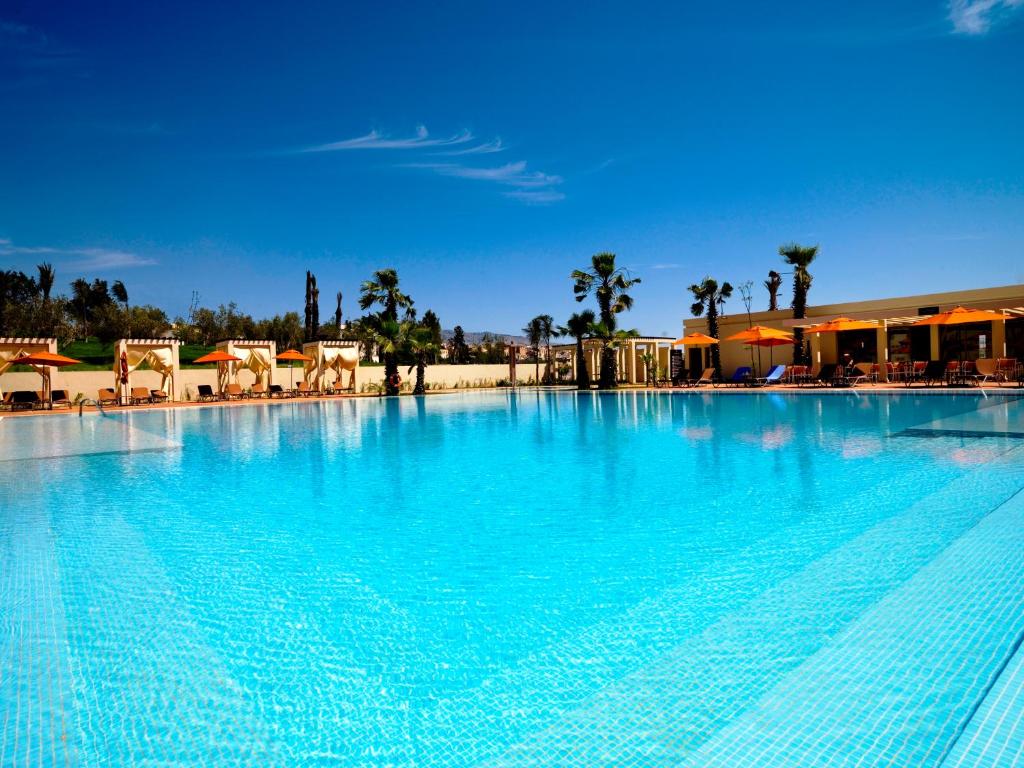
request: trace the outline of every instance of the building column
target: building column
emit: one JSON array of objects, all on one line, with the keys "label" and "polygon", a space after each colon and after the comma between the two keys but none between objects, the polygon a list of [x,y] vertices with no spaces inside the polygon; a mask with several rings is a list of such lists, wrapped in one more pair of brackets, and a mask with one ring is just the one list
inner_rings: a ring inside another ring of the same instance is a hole
[{"label": "building column", "polygon": [[633,385],[637,384],[637,354],[636,343],[632,340],[628,342],[627,351],[629,362],[628,368],[629,376],[629,383]]},{"label": "building column", "polygon": [[939,339],[939,326],[934,325],[929,326],[930,340],[930,355],[929,359],[932,361],[937,361],[941,360],[941,353]]},{"label": "building column", "polygon": [[812,364],[821,364],[821,338],[819,333],[814,333],[810,335],[810,347]]},{"label": "building column", "polygon": [[996,359],[1007,357],[1006,351],[1005,330],[1005,321],[991,321],[992,331],[991,337],[992,341],[992,349],[991,356]]},{"label": "building column", "polygon": [[888,336],[884,321],[878,324],[876,332],[876,361],[879,367],[879,381],[888,382],[887,361],[888,363]]}]

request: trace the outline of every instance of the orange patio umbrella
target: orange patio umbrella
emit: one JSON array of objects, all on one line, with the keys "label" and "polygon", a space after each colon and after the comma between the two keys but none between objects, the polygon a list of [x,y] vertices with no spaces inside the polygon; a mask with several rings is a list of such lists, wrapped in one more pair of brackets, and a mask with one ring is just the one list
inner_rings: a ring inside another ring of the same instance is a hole
[{"label": "orange patio umbrella", "polygon": [[[761,326],[752,326],[752,327],[727,337],[726,341],[735,341],[745,343],[753,346],[773,348],[775,346],[781,346],[793,343],[793,335],[787,331]],[[774,362],[770,355],[770,365]]]},{"label": "orange patio umbrella", "polygon": [[678,339],[672,342],[672,346],[680,345],[684,345],[700,347],[704,347],[719,344],[719,340],[715,338],[698,332],[694,332]]},{"label": "orange patio umbrella", "polygon": [[[284,362],[313,362],[313,358],[302,353],[294,349],[289,349],[276,356],[276,360]],[[294,390],[294,368],[289,366],[291,373],[291,386]]]},{"label": "orange patio umbrella", "polygon": [[44,368],[49,367],[55,367],[59,368],[80,363],[81,361],[62,355],[45,351],[39,351],[20,356],[12,361],[13,364],[33,366],[43,380],[44,399],[48,400],[51,389],[50,384],[49,374]]},{"label": "orange patio umbrella", "polygon": [[[919,326],[932,326],[961,325],[971,323],[1006,321],[1006,315],[1000,312],[974,309],[958,306],[951,310],[923,318],[911,324],[912,327]],[[959,338],[958,359],[958,367],[962,368],[963,338],[962,328],[958,334]]]},{"label": "orange patio umbrella", "polygon": [[[195,359],[193,362],[197,364],[203,364],[214,363],[218,364],[218,370],[220,370],[220,366],[230,362],[239,362],[243,359],[220,350],[216,350],[212,352]],[[222,384],[222,377],[218,375],[218,391],[221,396],[223,395]]]},{"label": "orange patio umbrella", "polygon": [[874,321],[854,320],[847,317],[838,317],[823,323],[811,326],[804,329],[805,333],[836,333],[848,331],[863,330],[873,330],[878,328],[878,323]]}]

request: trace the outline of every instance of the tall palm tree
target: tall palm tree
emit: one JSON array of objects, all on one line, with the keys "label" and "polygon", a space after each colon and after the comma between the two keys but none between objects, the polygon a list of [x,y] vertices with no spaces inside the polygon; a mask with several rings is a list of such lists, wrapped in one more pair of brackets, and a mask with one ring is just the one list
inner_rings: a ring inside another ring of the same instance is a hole
[{"label": "tall palm tree", "polygon": [[530,347],[535,359],[535,383],[540,384],[539,364],[540,354],[540,347],[543,337],[543,327],[540,315],[532,319],[522,330],[528,339]]},{"label": "tall palm tree", "polygon": [[781,275],[777,271],[769,270],[769,279],[763,283],[769,293],[769,311],[777,311],[778,307],[778,292],[781,287],[783,281]]},{"label": "tall palm tree", "polygon": [[[385,361],[385,394],[390,395],[399,395],[400,387],[397,366],[398,353],[406,344],[411,325],[394,320],[385,319],[382,314],[370,317],[374,342]],[[393,367],[390,373],[388,367]]]},{"label": "tall palm tree", "polygon": [[409,367],[407,373],[411,373],[414,367],[416,371],[416,380],[412,395],[425,395],[425,371],[428,361],[439,351],[439,347],[435,342],[432,328],[420,326],[411,330],[407,335],[407,342],[414,359],[414,365]]},{"label": "tall palm tree", "polygon": [[[818,254],[819,245],[805,247],[795,243],[780,245],[779,254],[787,264],[793,267],[794,273],[792,306],[794,319],[803,319],[806,315],[807,295],[814,277],[808,271],[809,265],[813,262]],[[810,361],[805,359],[803,329],[798,327],[794,329],[794,345],[793,360],[794,364],[806,364]]]},{"label": "tall palm tree", "polygon": [[38,275],[38,284],[42,297],[43,303],[48,304],[55,279],[55,271],[51,264],[44,262],[37,265]]},{"label": "tall palm tree", "polygon": [[584,354],[584,338],[592,333],[596,317],[595,313],[588,309],[571,315],[566,324],[559,329],[559,333],[564,336],[569,336],[575,339],[576,345],[576,378],[577,388],[581,390],[590,390],[590,378]]},{"label": "tall palm tree", "polygon": [[552,337],[557,337],[558,331],[554,323],[554,319],[551,315],[544,314],[536,316],[540,326],[541,336],[546,348],[546,362],[544,378],[545,383],[551,383],[553,375],[551,344]]},{"label": "tall palm tree", "polygon": [[[719,310],[725,300],[731,296],[733,288],[729,282],[723,282],[721,286],[713,278],[706,276],[701,283],[691,285],[688,290],[693,294],[694,301],[691,306],[691,312],[696,318],[706,314],[709,335],[718,339],[719,329]],[[711,360],[717,375],[721,380],[722,372],[719,345],[715,344],[710,346]]]},{"label": "tall palm tree", "polygon": [[642,281],[638,278],[632,278],[627,271],[616,267],[616,257],[614,253],[603,252],[592,256],[590,270],[573,270],[570,276],[574,283],[573,290],[577,301],[581,302],[592,294],[596,297],[600,322],[594,325],[594,332],[602,343],[599,383],[599,389],[610,389],[616,387],[616,363],[614,346],[616,337],[616,315],[632,308],[633,300],[627,291]]},{"label": "tall palm tree", "polygon": [[[385,374],[385,390],[388,395],[395,395],[399,394],[398,377],[398,363],[397,359],[399,344],[388,343],[388,339],[396,340],[399,330],[398,310],[402,308],[407,309],[413,306],[413,300],[400,290],[397,272],[393,269],[383,269],[375,272],[372,279],[362,282],[359,306],[365,311],[376,304],[381,306],[376,327],[379,348],[384,358]],[[380,343],[379,338],[385,339],[385,343]]]}]

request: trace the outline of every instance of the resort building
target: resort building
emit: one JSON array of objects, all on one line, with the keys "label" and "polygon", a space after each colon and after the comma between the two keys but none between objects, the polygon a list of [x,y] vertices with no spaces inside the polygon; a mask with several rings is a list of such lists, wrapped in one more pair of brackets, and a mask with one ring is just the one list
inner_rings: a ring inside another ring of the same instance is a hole
[{"label": "resort building", "polygon": [[[724,339],[755,324],[792,332],[839,317],[878,322],[878,328],[825,334],[808,334],[805,343],[813,363],[835,363],[849,355],[854,361],[868,363],[963,360],[1006,357],[1024,359],[1024,284],[807,307],[806,319],[794,320],[790,307],[773,312],[731,313],[719,320],[719,338]],[[922,318],[952,309],[958,306],[998,311],[1006,314],[1007,320],[954,326],[911,326]],[[720,345],[722,367],[726,375],[738,367],[751,364],[751,349],[743,344],[723,341]],[[771,356],[773,362],[788,364],[792,361],[792,344],[760,350],[762,371]],[[690,348],[684,351],[684,367],[699,372],[705,365],[707,349]],[[684,318],[684,334],[708,332],[706,318]],[[759,351],[756,347],[752,352],[756,360]]]}]

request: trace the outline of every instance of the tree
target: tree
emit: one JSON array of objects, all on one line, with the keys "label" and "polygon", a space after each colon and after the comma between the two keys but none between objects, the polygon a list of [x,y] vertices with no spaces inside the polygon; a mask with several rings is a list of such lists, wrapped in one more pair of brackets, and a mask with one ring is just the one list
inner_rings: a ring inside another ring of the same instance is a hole
[{"label": "tree", "polygon": [[[399,330],[392,326],[398,326],[398,309],[403,308],[410,309],[413,305],[412,299],[400,290],[397,272],[393,268],[375,271],[372,279],[362,283],[359,304],[362,309],[366,310],[375,305],[383,307],[378,314],[375,329],[375,337],[384,359],[385,371],[385,388],[388,395],[395,395],[399,394],[397,357],[398,345],[394,341]],[[384,339],[387,343],[381,344],[379,339]]]},{"label": "tree", "polygon": [[557,337],[558,331],[554,323],[553,317],[547,314],[543,314],[536,317],[540,325],[541,337],[545,345],[546,351],[546,359],[544,379],[545,383],[551,383],[554,375],[551,350],[551,343],[552,337]]},{"label": "tree", "polygon": [[[84,279],[78,278],[72,284],[72,307],[80,324],[79,327],[81,339],[88,337],[91,325],[93,321],[101,310],[106,308],[113,303],[106,281],[95,279],[91,284]],[[112,329],[104,328],[104,336],[112,338],[114,334]]]},{"label": "tree", "polygon": [[453,335],[449,345],[449,359],[452,364],[466,364],[469,362],[470,350],[465,340],[465,335],[462,326],[457,324],[453,330]]},{"label": "tree", "polygon": [[121,280],[116,280],[111,289],[111,293],[115,299],[123,304],[126,325],[125,332],[126,337],[131,337],[131,316],[129,310],[129,299],[126,287]]},{"label": "tree", "polygon": [[577,388],[581,390],[590,390],[590,378],[586,363],[584,352],[584,338],[591,334],[596,317],[594,312],[588,309],[571,315],[566,324],[559,329],[560,335],[573,337],[576,343],[576,378]]},{"label": "tree", "polygon": [[541,316],[537,316],[530,320],[528,324],[522,328],[522,332],[527,336],[530,349],[534,357],[535,367],[535,383],[540,384],[539,364],[540,356],[540,347],[543,337],[543,328]]},{"label": "tree", "polygon": [[764,285],[767,289],[769,293],[769,311],[778,311],[778,306],[777,299],[779,290],[783,282],[780,274],[773,270],[769,270],[769,280],[764,281]]},{"label": "tree", "polygon": [[51,264],[44,262],[37,265],[38,275],[38,287],[41,294],[44,304],[49,304],[51,293],[55,280],[55,271]]},{"label": "tree", "polygon": [[[701,283],[691,285],[688,290],[693,294],[694,301],[691,307],[691,312],[696,318],[706,314],[709,335],[718,339],[719,329],[718,325],[719,315],[719,309],[726,299],[731,296],[733,288],[730,283],[724,282],[719,286],[716,280],[706,276]],[[722,372],[719,345],[715,344],[710,346],[712,364],[718,377],[722,379]]]},{"label": "tree", "polygon": [[[788,266],[793,266],[794,273],[792,306],[794,319],[802,319],[806,317],[807,297],[813,278],[808,269],[809,265],[813,262],[818,254],[819,245],[805,247],[795,243],[781,245],[778,252]],[[796,327],[794,331],[794,345],[793,360],[794,364],[809,364],[807,357],[804,352],[804,337],[802,328]]]},{"label": "tree", "polygon": [[435,348],[430,357],[430,363],[437,363],[437,357],[440,352],[443,342],[442,328],[438,316],[431,310],[429,309],[424,312],[421,324],[421,326],[430,330],[432,343]]},{"label": "tree", "polygon": [[634,300],[626,292],[633,286],[640,283],[641,279],[630,277],[627,271],[615,267],[616,254],[604,252],[592,256],[590,270],[574,270],[570,276],[574,283],[575,300],[581,302],[593,293],[597,301],[599,321],[594,327],[594,335],[600,339],[602,344],[599,383],[599,389],[610,389],[616,386],[615,342],[618,335],[616,315],[631,308]]},{"label": "tree", "polygon": [[318,304],[319,292],[316,282],[316,277],[307,269],[306,276],[305,330],[304,330],[305,341],[313,341],[319,336],[319,308]]},{"label": "tree", "polygon": [[411,373],[414,367],[416,371],[416,380],[412,395],[420,395],[425,394],[425,370],[428,363],[437,352],[439,347],[435,342],[432,329],[421,325],[408,332],[407,339],[408,346],[415,364],[409,368],[407,373]]},{"label": "tree", "polygon": [[336,295],[335,328],[340,335],[342,328],[342,305],[343,293],[339,290]]},{"label": "tree", "polygon": [[383,312],[370,317],[374,335],[374,340],[385,360],[385,394],[390,395],[399,395],[400,387],[398,372],[398,354],[406,342],[410,324],[386,318]]}]

